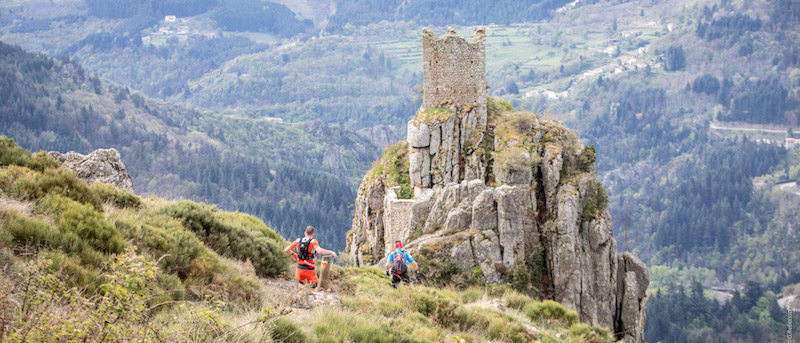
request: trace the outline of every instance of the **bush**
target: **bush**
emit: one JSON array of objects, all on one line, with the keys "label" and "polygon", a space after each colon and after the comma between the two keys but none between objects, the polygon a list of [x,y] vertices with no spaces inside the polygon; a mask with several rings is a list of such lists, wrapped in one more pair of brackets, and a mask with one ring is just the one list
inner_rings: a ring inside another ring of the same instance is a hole
[{"label": "bush", "polygon": [[508,102],[504,100],[500,99],[496,99],[491,97],[487,97],[487,111],[489,116],[491,116],[508,112],[513,112],[514,110],[513,106]]},{"label": "bush", "polygon": [[64,209],[59,222],[59,231],[66,233],[74,233],[89,245],[96,250],[108,254],[115,254],[123,251],[125,244],[117,231],[106,221],[104,216],[89,205],[72,203]]},{"label": "bush", "polygon": [[578,156],[578,167],[577,169],[583,172],[589,172],[596,161],[596,151],[595,146],[591,145],[585,147]]},{"label": "bush", "polygon": [[23,166],[27,166],[27,162],[32,158],[30,152],[18,146],[14,141],[14,140],[3,135],[0,135],[0,166],[7,166],[12,165]]},{"label": "bush", "polygon": [[597,327],[593,327],[583,323],[576,323],[570,327],[570,335],[574,341],[589,343],[611,343],[615,341],[606,328]]},{"label": "bush", "polygon": [[107,256],[96,250],[75,232],[54,227],[48,223],[38,219],[28,218],[13,212],[0,210],[0,221],[5,229],[4,239],[9,245],[32,248],[36,250],[60,249],[67,254],[79,265],[98,267],[107,260]]},{"label": "bush", "polygon": [[470,303],[475,302],[483,298],[485,294],[484,290],[480,288],[475,288],[473,287],[461,292],[461,299],[463,303]]},{"label": "bush", "polygon": [[416,293],[413,294],[411,298],[415,307],[415,310],[430,318],[436,323],[441,326],[448,327],[456,323],[458,319],[456,315],[457,306],[449,299],[439,292],[435,292],[430,290],[418,289]]},{"label": "bush", "polygon": [[458,328],[464,331],[469,330],[483,332],[485,336],[490,339],[517,343],[521,343],[533,341],[535,336],[527,331],[523,326],[506,314],[496,310],[477,307],[471,308],[461,308],[458,312]]},{"label": "bush", "polygon": [[118,232],[105,218],[103,214],[95,210],[95,208],[87,204],[78,203],[66,197],[55,194],[50,194],[40,200],[37,206],[38,209],[53,213],[59,216],[58,224],[58,228],[61,233],[66,235],[71,234],[75,235],[93,249],[108,254],[119,253],[124,250],[125,244]]},{"label": "bush", "polygon": [[599,216],[607,209],[608,197],[605,189],[599,181],[593,180],[588,183],[588,193],[586,205],[584,207],[582,213],[582,218],[585,220],[590,220],[595,219]]},{"label": "bush", "polygon": [[48,156],[43,152],[39,152],[33,155],[28,151],[18,146],[14,141],[14,140],[3,135],[0,135],[0,166],[11,166],[11,165],[27,167],[34,170],[42,171],[48,168],[53,168],[57,167],[57,162]]},{"label": "bush", "polygon": [[[25,265],[25,269],[13,278],[17,281],[16,285],[8,284],[5,278],[0,278],[0,292],[8,297],[3,298],[5,339],[10,342],[76,342],[99,340],[110,342],[129,341],[131,337],[140,337],[152,341],[158,333],[148,330],[144,323],[148,313],[149,286],[155,278],[155,270],[150,262],[142,260],[140,256],[135,255],[132,249],[118,256],[109,266],[106,275],[107,279],[96,296],[89,297],[78,288],[71,287],[62,280],[62,270],[53,269],[53,261],[45,259],[41,256]],[[19,299],[7,302],[6,299]]]},{"label": "bush", "polygon": [[264,277],[272,277],[277,276],[287,271],[289,262],[288,256],[283,251],[282,246],[271,237],[264,235],[261,230],[254,229],[244,225],[229,225],[220,220],[217,216],[217,211],[215,207],[195,203],[188,201],[182,201],[164,206],[158,213],[180,220],[185,228],[196,235],[209,247],[220,255],[234,258],[242,261],[249,260],[255,268],[257,275]]},{"label": "bush", "polygon": [[184,229],[182,225],[174,219],[166,216],[156,216],[148,219],[138,218],[131,220],[124,218],[116,218],[113,223],[117,229],[154,258],[160,260],[159,265],[165,272],[177,275],[181,280],[185,280],[191,276],[195,278],[210,282],[215,272],[221,272],[223,268],[217,256],[212,252],[193,234]]},{"label": "bush", "polygon": [[421,250],[413,256],[419,265],[426,267],[419,271],[419,278],[427,285],[435,286],[439,287],[447,285],[462,288],[472,285],[480,284],[483,281],[475,278],[476,273],[462,272],[452,260],[448,253],[450,250],[447,246],[431,247],[421,247]]},{"label": "bush", "polygon": [[381,159],[375,162],[368,173],[374,177],[382,177],[384,184],[387,188],[396,186],[400,187],[396,193],[399,199],[409,199],[413,198],[413,191],[409,174],[409,162],[408,153],[409,149],[407,141],[402,141],[396,144],[386,147],[381,157]]},{"label": "bush", "polygon": [[519,293],[515,291],[508,291],[503,295],[502,299],[504,306],[511,308],[517,309],[518,310],[522,310],[527,304],[535,302],[532,298],[526,295]]},{"label": "bush", "polygon": [[303,331],[295,324],[290,320],[284,317],[279,317],[274,322],[271,332],[271,336],[274,341],[278,343],[304,343],[309,341],[309,340]]},{"label": "bush", "polygon": [[514,290],[533,297],[539,297],[542,292],[542,288],[546,286],[544,279],[547,274],[546,257],[543,250],[537,250],[525,255],[524,259],[518,259],[508,274],[507,279]]},{"label": "bush", "polygon": [[523,310],[528,317],[532,320],[542,322],[542,321],[555,322],[559,322],[568,327],[574,324],[578,321],[578,315],[573,311],[568,310],[558,303],[551,300],[546,300],[543,302],[537,302],[526,304]]},{"label": "bush", "polygon": [[105,183],[95,182],[89,186],[90,190],[104,203],[109,203],[119,208],[139,208],[142,204],[141,198],[130,192]]},{"label": "bush", "polygon": [[84,204],[88,204],[92,206],[97,210],[102,211],[102,203],[99,197],[95,193],[90,190],[88,186],[70,171],[59,169],[47,169],[42,173],[37,172],[29,173],[20,173],[8,186],[7,191],[16,197],[26,200],[37,200],[42,198],[51,193],[58,194]]}]

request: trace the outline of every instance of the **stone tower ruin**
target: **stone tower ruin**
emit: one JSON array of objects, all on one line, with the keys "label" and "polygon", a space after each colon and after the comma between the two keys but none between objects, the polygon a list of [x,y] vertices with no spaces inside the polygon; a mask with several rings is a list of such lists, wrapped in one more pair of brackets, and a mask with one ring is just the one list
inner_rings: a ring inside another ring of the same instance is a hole
[{"label": "stone tower ruin", "polygon": [[415,197],[422,194],[423,190],[464,180],[483,179],[486,175],[486,162],[484,156],[476,153],[484,137],[482,133],[487,127],[487,91],[485,49],[486,27],[478,26],[475,30],[473,42],[469,42],[456,34],[451,27],[445,35],[436,38],[430,29],[422,30],[424,84],[423,89],[423,103],[414,118],[409,122],[407,138],[410,149],[409,173],[414,190]]},{"label": "stone tower ruin", "polygon": [[455,29],[449,28],[447,33],[443,36],[436,38],[431,30],[423,29],[422,34],[423,56],[423,86],[424,92],[423,96],[422,111],[438,107],[444,104],[451,104],[459,107],[477,104],[477,111],[484,120],[481,124],[485,125],[487,88],[485,53],[485,27],[480,26],[475,28],[474,41],[469,42],[456,34]]}]

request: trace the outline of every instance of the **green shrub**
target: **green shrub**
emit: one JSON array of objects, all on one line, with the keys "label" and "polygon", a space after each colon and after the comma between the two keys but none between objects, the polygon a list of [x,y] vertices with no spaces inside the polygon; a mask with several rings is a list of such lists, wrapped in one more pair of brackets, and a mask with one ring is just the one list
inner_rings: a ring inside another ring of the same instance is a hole
[{"label": "green shrub", "polygon": [[577,169],[582,172],[589,172],[596,161],[596,151],[594,146],[591,145],[584,148],[578,156],[577,160],[578,166],[577,164]]},{"label": "green shrub", "polygon": [[513,289],[533,297],[539,297],[541,294],[542,281],[547,273],[546,258],[542,250],[537,250],[525,255],[523,259],[518,259],[508,274],[507,279]]},{"label": "green shrub", "polygon": [[507,314],[497,310],[477,307],[470,308],[459,308],[457,316],[458,318],[458,329],[466,331],[481,332],[491,340],[495,340],[517,342],[531,342],[535,337],[530,333],[519,323]]},{"label": "green shrub", "polygon": [[267,226],[263,221],[249,214],[238,212],[225,212],[217,211],[216,214],[217,218],[224,224],[235,226],[239,226],[249,231],[256,231],[261,232],[264,236],[273,240],[283,245],[284,243],[289,244],[284,240],[285,239],[272,229]]},{"label": "green shrub", "polygon": [[180,220],[185,228],[197,235],[207,246],[221,255],[237,259],[242,261],[249,260],[255,268],[257,275],[264,277],[272,277],[280,275],[288,270],[289,258],[283,251],[283,247],[271,237],[266,236],[259,230],[249,229],[245,226],[224,224],[217,216],[217,211],[215,207],[194,203],[187,200],[175,203],[170,203],[162,208],[159,213]]},{"label": "green shrub", "polygon": [[356,294],[369,295],[377,297],[388,297],[393,290],[391,286],[391,280],[387,277],[383,271],[375,267],[349,267],[339,268],[334,266],[331,271],[331,280],[340,286],[341,292],[352,295]]},{"label": "green shrub", "polygon": [[142,204],[142,199],[130,192],[105,183],[95,182],[89,186],[90,190],[104,203],[109,203],[119,208],[139,208]]},{"label": "green shrub", "polygon": [[417,289],[417,291],[411,295],[412,302],[415,306],[415,310],[430,318],[436,323],[441,326],[448,327],[456,323],[458,320],[456,313],[458,308],[455,303],[442,294],[431,289]]},{"label": "green shrub", "polygon": [[290,320],[284,317],[279,317],[273,322],[274,324],[271,331],[271,338],[277,343],[304,343],[309,341],[309,340],[303,331],[295,324]]},{"label": "green shrub", "polygon": [[393,301],[384,301],[386,300],[377,302],[377,306],[382,316],[391,318],[396,316],[400,314],[404,311],[403,305],[397,302]]},{"label": "green shrub", "polygon": [[59,169],[48,169],[41,173],[19,173],[17,178],[11,182],[7,190],[12,195],[25,200],[37,200],[42,198],[51,193],[58,194],[84,204],[88,204],[92,206],[97,210],[102,211],[102,202],[98,196],[82,181],[70,171]]},{"label": "green shrub", "polygon": [[511,308],[517,309],[518,310],[522,310],[528,303],[532,303],[535,301],[530,297],[526,295],[522,294],[515,291],[508,291],[503,295],[502,299],[504,306]]},{"label": "green shrub", "polygon": [[[190,277],[210,282],[213,278],[214,274],[223,270],[218,257],[210,251],[195,235],[188,231],[177,221],[170,217],[157,215],[147,218],[135,218],[131,219],[118,217],[113,220],[115,228],[148,253],[155,259],[159,260],[159,267],[169,274],[176,274],[182,281]],[[119,216],[125,216],[121,212]]]},{"label": "green shrub", "polygon": [[613,343],[614,339],[606,328],[590,326],[583,323],[576,323],[570,327],[571,342],[592,343]]},{"label": "green shrub", "polygon": [[[60,231],[64,233],[73,233],[94,249],[107,254],[114,254],[122,252],[126,245],[117,231],[105,218],[102,214],[96,211],[93,207],[89,205],[72,202],[64,208],[60,218],[58,226]],[[42,201],[46,201],[53,196],[49,196]]]},{"label": "green shrub", "polygon": [[51,270],[60,271],[65,277],[65,285],[69,287],[76,287],[82,289],[86,289],[86,293],[90,294],[94,294],[99,290],[100,286],[107,281],[100,272],[93,268],[82,266],[71,257],[61,252],[53,251],[46,254],[47,259],[51,262],[49,267]]},{"label": "green shrub", "polygon": [[593,180],[588,185],[588,195],[586,204],[582,212],[582,216],[584,220],[591,220],[596,218],[602,214],[602,212],[606,210],[608,201],[608,197],[605,189],[599,181]]},{"label": "green shrub", "polygon": [[45,169],[57,167],[58,163],[43,152],[40,152],[33,154],[17,145],[14,140],[3,135],[0,135],[0,166],[20,166],[27,167],[34,170],[40,171],[44,171]]},{"label": "green shrub", "polygon": [[472,285],[480,284],[481,280],[475,278],[475,274],[470,272],[462,273],[458,267],[452,260],[447,252],[451,250],[444,246],[426,247],[421,248],[414,256],[420,266],[426,266],[419,273],[420,278],[425,284],[433,286],[443,286],[448,285],[460,288]]},{"label": "green shrub", "polygon": [[485,293],[484,289],[472,287],[460,293],[460,296],[463,303],[471,303],[480,300],[484,297]]},{"label": "green shrub", "polygon": [[523,310],[530,319],[537,321],[559,322],[568,327],[577,322],[578,318],[577,313],[566,309],[560,304],[551,300],[546,300],[543,302],[534,302],[526,305]]},{"label": "green shrub", "polygon": [[508,102],[504,100],[490,97],[487,97],[487,111],[489,116],[492,116],[498,114],[509,112],[513,112],[514,110],[513,106]]},{"label": "green shrub", "polygon": [[400,186],[396,193],[399,199],[409,199],[413,198],[413,190],[411,184],[409,173],[409,156],[408,158],[409,147],[407,141],[400,141],[402,142],[386,147],[379,161],[375,161],[368,174],[374,177],[381,177],[384,183],[387,188]]},{"label": "green shrub", "polygon": [[75,232],[61,230],[44,221],[26,217],[10,211],[0,210],[0,218],[4,224],[5,231],[4,240],[17,247],[26,247],[38,250],[59,249],[70,255],[77,264],[98,267],[107,260],[107,256],[96,250]]},{"label": "green shrub", "polygon": [[30,152],[18,146],[14,141],[14,140],[3,135],[0,135],[0,166],[10,166],[8,165],[26,166],[31,157]]}]

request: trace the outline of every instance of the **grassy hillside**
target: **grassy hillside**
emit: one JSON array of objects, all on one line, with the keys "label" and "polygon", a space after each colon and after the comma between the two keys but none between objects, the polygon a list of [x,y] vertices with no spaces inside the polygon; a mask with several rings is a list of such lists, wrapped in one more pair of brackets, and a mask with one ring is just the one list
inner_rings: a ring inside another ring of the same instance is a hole
[{"label": "grassy hillside", "polygon": [[393,289],[388,278],[376,268],[332,268],[332,293],[297,292],[288,272],[292,266],[282,249],[287,242],[258,219],[242,213],[224,212],[208,205],[186,201],[172,202],[152,197],[146,199],[102,183],[86,185],[71,172],[55,168],[56,163],[43,153],[32,154],[0,135],[0,269],[0,303],[5,319],[0,325],[0,338],[8,342],[75,341],[130,342],[192,341],[283,342],[455,342],[454,335],[466,342],[529,342],[613,342],[607,330],[578,323],[576,314],[551,301],[538,302],[502,286],[490,288],[442,289],[418,285]]}]

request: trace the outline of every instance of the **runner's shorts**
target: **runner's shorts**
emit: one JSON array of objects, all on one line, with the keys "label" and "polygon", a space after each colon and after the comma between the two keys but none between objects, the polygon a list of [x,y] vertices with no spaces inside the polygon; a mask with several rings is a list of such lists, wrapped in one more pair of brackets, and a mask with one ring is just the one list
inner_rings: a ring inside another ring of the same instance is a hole
[{"label": "runner's shorts", "polygon": [[296,275],[299,282],[302,283],[307,284],[305,283],[315,284],[318,282],[315,269],[306,270],[304,269],[297,268],[296,271]]}]

